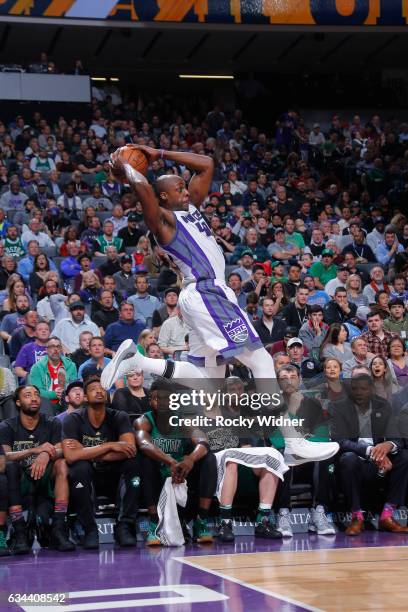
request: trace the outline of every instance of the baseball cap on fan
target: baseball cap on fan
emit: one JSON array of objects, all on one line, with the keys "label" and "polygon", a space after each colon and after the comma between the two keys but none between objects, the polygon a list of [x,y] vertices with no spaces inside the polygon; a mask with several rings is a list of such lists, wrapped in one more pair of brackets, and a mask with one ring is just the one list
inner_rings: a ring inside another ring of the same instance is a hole
[{"label": "baseball cap on fan", "polygon": [[287,348],[291,348],[290,347],[295,345],[299,345],[303,347],[303,341],[298,337],[292,337],[287,343]]}]

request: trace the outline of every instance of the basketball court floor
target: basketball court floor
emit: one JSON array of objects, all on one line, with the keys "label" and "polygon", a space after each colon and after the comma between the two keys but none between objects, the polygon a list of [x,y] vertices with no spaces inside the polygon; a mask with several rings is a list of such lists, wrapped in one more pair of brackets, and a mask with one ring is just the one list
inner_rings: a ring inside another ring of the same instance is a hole
[{"label": "basketball court floor", "polygon": [[[41,550],[29,556],[0,559],[0,611],[22,610],[30,612],[49,612],[53,610],[75,612],[119,609],[125,611],[141,609],[147,612],[243,612],[248,610],[290,612],[310,610],[359,612],[377,610],[407,611],[408,607],[408,537],[369,531],[353,539],[340,534],[324,537],[300,533],[290,540],[267,542],[244,536],[238,537],[234,544],[190,545],[185,547],[148,549],[142,544],[131,550],[120,550],[109,544],[102,545],[99,552],[79,550],[72,554],[58,554],[52,551]],[[48,594],[48,602],[41,603],[40,594]]]}]

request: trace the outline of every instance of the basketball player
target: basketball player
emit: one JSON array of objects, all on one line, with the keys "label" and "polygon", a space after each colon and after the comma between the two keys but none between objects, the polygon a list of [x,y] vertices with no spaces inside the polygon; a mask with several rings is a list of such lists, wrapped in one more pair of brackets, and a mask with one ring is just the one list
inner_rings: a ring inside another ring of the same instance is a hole
[{"label": "basketball player", "polygon": [[[213,173],[213,162],[210,157],[187,152],[165,151],[139,145],[128,145],[111,155],[112,172],[117,179],[130,185],[142,205],[145,223],[163,249],[177,265],[183,276],[183,288],[179,297],[179,305],[184,321],[190,329],[188,362],[169,362],[145,358],[138,353],[135,344],[130,340],[124,341],[102,374],[101,382],[105,389],[110,389],[116,379],[122,378],[135,364],[148,372],[171,378],[225,378],[225,361],[234,357],[252,370],[255,380],[265,388],[267,381],[276,378],[273,359],[263,346],[247,315],[239,306],[234,292],[226,285],[224,255],[199,210],[209,191]],[[149,163],[161,159],[166,159],[185,166],[195,172],[187,188],[184,180],[176,175],[164,175],[158,178],[155,185],[156,193],[145,177],[124,160],[123,155],[129,147],[140,150],[147,156]],[[303,440],[302,454],[311,455],[322,452],[322,444],[316,445]],[[289,437],[297,435],[292,430]],[[296,455],[294,447],[290,452]]]}]

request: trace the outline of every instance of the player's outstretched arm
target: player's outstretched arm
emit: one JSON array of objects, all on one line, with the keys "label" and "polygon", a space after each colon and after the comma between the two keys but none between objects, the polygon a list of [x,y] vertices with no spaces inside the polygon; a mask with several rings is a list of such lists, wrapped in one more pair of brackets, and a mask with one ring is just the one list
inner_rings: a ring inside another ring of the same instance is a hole
[{"label": "player's outstretched arm", "polygon": [[113,175],[122,182],[129,184],[139,200],[142,206],[145,223],[149,229],[157,238],[163,244],[167,244],[172,240],[175,230],[175,222],[172,213],[159,206],[157,198],[152,187],[144,176],[130,165],[124,162],[120,155],[120,148],[111,155],[111,167]]},{"label": "player's outstretched arm", "polygon": [[208,195],[212,181],[214,166],[213,160],[209,156],[180,151],[161,150],[142,145],[133,145],[144,153],[148,158],[150,163],[161,158],[169,160],[184,165],[195,172],[190,182],[188,187],[191,203],[196,206],[199,207]]}]

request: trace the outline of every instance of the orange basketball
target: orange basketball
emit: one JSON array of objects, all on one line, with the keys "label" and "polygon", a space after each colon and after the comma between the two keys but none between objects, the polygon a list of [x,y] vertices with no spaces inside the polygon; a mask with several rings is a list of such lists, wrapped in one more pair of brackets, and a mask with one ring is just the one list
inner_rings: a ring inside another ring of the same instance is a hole
[{"label": "orange basketball", "polygon": [[125,162],[129,163],[133,168],[145,176],[147,174],[148,166],[148,160],[146,156],[142,151],[128,147],[123,147],[120,152],[121,156]]}]

